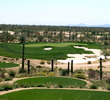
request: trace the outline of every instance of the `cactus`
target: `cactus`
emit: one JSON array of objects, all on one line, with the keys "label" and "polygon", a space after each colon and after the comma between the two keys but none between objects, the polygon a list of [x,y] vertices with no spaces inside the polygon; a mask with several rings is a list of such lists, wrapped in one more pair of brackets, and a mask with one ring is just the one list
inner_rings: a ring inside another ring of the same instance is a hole
[{"label": "cactus", "polygon": [[29,59],[27,64],[28,68],[28,74],[30,74],[30,61]]},{"label": "cactus", "polygon": [[24,53],[25,45],[23,41],[22,52],[22,70],[24,70]]},{"label": "cactus", "polygon": [[69,67],[70,63],[68,61],[68,76],[69,74],[69,69],[70,65]]},{"label": "cactus", "polygon": [[73,60],[71,60],[71,74],[73,74]]},{"label": "cactus", "polygon": [[50,70],[54,71],[54,59],[52,57],[51,64],[52,69]]},{"label": "cactus", "polygon": [[100,57],[100,80],[102,80],[102,59]]}]

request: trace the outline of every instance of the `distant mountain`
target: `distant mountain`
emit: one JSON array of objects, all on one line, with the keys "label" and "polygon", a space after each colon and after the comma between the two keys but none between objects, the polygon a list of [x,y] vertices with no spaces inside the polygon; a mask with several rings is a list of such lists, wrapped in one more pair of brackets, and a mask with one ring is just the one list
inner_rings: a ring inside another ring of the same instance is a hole
[{"label": "distant mountain", "polygon": [[88,25],[81,23],[79,24],[69,24],[65,26],[72,26],[85,27],[110,27],[110,24],[98,25]]}]

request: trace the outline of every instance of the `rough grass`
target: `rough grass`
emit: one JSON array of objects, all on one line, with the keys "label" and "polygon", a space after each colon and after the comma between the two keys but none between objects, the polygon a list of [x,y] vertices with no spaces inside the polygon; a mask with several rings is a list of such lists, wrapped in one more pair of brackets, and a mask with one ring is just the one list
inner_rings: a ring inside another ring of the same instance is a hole
[{"label": "rough grass", "polygon": [[15,83],[23,84],[24,83],[32,84],[35,83],[38,85],[45,85],[43,86],[50,85],[60,85],[64,87],[70,87],[68,86],[79,87],[84,87],[87,83],[84,81],[77,79],[62,77],[37,77],[33,78],[29,78],[16,81]]},{"label": "rough grass", "polygon": [[[96,45],[95,43],[85,43],[85,42],[83,43],[79,42],[75,43],[71,42],[57,43],[38,43],[34,42],[36,43],[26,43],[25,46],[25,57],[28,58],[35,59],[50,60],[53,58],[56,59],[65,59],[67,58],[67,54],[80,54],[84,53],[88,54],[93,52],[89,51],[86,51],[83,49],[74,48],[75,45],[88,47],[89,48],[100,48],[100,45]],[[0,52],[1,50],[0,55],[3,56],[11,57],[16,58],[14,57],[18,58],[21,58],[22,56],[21,57],[22,51],[22,44],[18,43],[1,43],[0,46]],[[53,49],[51,50],[44,50],[45,47],[50,47]]]},{"label": "rough grass", "polygon": [[8,68],[15,67],[19,66],[19,64],[11,63],[0,62],[0,68]]},{"label": "rough grass", "polygon": [[110,92],[93,91],[81,90],[74,90],[58,89],[31,89],[29,90],[22,90],[10,93],[3,95],[0,96],[0,99],[5,100],[110,100]]}]

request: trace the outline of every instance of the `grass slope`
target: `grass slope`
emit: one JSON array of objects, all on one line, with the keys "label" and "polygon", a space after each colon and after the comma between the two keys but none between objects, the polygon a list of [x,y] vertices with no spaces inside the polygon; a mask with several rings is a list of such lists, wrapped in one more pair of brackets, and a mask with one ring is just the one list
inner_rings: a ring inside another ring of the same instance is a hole
[{"label": "grass slope", "polygon": [[0,62],[0,68],[8,68],[15,67],[19,66],[19,64],[11,63]]},{"label": "grass slope", "polygon": [[[34,42],[36,43],[26,43],[25,46],[25,57],[27,58],[40,59],[47,60],[51,60],[51,58],[58,59],[65,59],[67,58],[67,54],[76,54],[89,53],[93,53],[89,51],[86,51],[83,49],[74,48],[73,46],[77,45],[80,46],[84,46],[90,48],[100,48],[100,45],[96,45],[95,43],[85,43],[85,42],[83,43],[79,42],[75,43],[71,42],[55,43],[43,43],[45,42],[38,43]],[[5,56],[17,58],[21,58],[22,50],[22,44],[18,43],[1,43],[0,46],[0,52],[1,50],[0,54],[1,56]],[[53,49],[51,50],[44,50],[45,47],[50,47]]]},{"label": "grass slope", "polygon": [[0,99],[5,100],[110,100],[110,92],[103,92],[95,91],[79,90],[69,90],[63,89],[65,90],[59,89],[33,89],[29,90],[23,90],[15,92],[10,93],[0,96]]},{"label": "grass slope", "polygon": [[58,85],[59,84],[63,86],[64,87],[75,86],[82,87],[86,85],[86,82],[78,79],[69,78],[63,77],[37,77],[33,78],[29,78],[16,81],[15,83],[26,83],[30,84],[35,83],[39,85],[39,84],[42,85],[42,84],[45,85],[49,85],[47,84],[51,85],[49,84],[54,85]]}]

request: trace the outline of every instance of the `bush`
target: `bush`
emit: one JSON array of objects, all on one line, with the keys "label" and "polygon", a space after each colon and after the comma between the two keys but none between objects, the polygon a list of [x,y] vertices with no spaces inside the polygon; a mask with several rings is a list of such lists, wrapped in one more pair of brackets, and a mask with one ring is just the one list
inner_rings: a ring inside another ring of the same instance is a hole
[{"label": "bush", "polygon": [[42,84],[38,84],[40,85],[37,85],[37,87],[46,87]]},{"label": "bush", "polygon": [[110,78],[105,81],[109,84],[110,84]]},{"label": "bush", "polygon": [[48,61],[47,64],[51,65],[50,64],[52,63]]},{"label": "bush", "polygon": [[57,88],[63,88],[63,86],[60,82],[57,86],[59,87]]},{"label": "bush", "polygon": [[45,62],[44,61],[40,61],[40,64],[45,64]]},{"label": "bush", "polygon": [[35,67],[37,68],[41,68],[43,67],[39,65],[37,66]]},{"label": "bush", "polygon": [[0,68],[0,77],[4,79],[6,77],[5,74],[7,71],[4,69]]},{"label": "bush", "polygon": [[107,90],[110,90],[110,85],[108,85]]},{"label": "bush", "polygon": [[9,81],[13,79],[9,77],[7,77],[6,76],[5,81]]},{"label": "bush", "polygon": [[7,58],[3,58],[3,60],[7,60]]},{"label": "bush", "polygon": [[93,62],[89,61],[86,63],[90,64]]},{"label": "bush", "polygon": [[12,90],[13,89],[13,85],[9,84],[2,84],[4,85],[0,85],[0,91],[6,91],[4,90],[8,91],[6,90]]},{"label": "bush", "polygon": [[86,76],[82,73],[76,73],[74,76],[75,78],[86,79]]},{"label": "bush", "polygon": [[9,70],[8,75],[11,77],[15,77],[16,73],[15,71],[11,70]]},{"label": "bush", "polygon": [[54,72],[50,72],[49,71],[48,76],[55,76],[55,73]]},{"label": "bush", "polygon": [[89,69],[88,70],[88,77],[91,78],[98,78],[99,71],[98,73],[98,71],[91,68]]},{"label": "bush", "polygon": [[35,75],[40,76],[47,76],[47,74],[43,72],[39,72]]},{"label": "bush", "polygon": [[26,70],[21,68],[19,69],[19,73],[26,73]]},{"label": "bush", "polygon": [[84,70],[82,69],[76,69],[74,73],[84,73]]},{"label": "bush", "polygon": [[60,72],[61,76],[67,76],[68,74],[68,70],[66,69],[61,69]]},{"label": "bush", "polygon": [[90,85],[90,89],[98,89],[98,86],[94,85]]},{"label": "bush", "polygon": [[4,79],[0,78],[0,82],[4,81],[2,80]]}]

